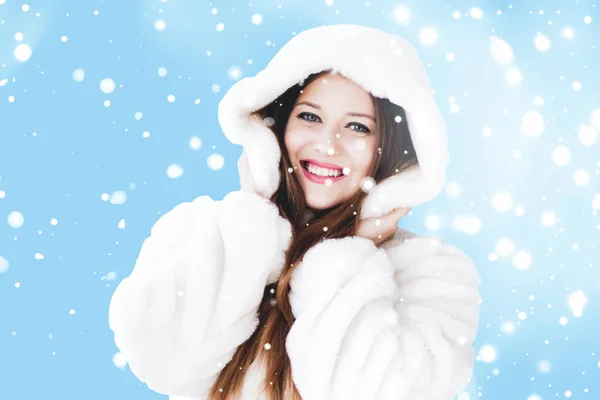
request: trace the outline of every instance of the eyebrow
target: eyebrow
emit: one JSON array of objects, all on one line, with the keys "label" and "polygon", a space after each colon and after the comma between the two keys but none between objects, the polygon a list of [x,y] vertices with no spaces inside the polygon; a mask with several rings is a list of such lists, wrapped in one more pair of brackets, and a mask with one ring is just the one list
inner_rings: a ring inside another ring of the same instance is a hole
[{"label": "eyebrow", "polygon": [[[352,112],[350,112],[345,115],[360,117],[362,117],[370,119],[374,122],[376,123],[376,121],[374,117],[370,115],[362,113]],[[321,110],[321,107],[317,104],[306,101],[301,101],[296,104],[296,106],[303,104],[307,105],[316,109],[317,109]]]}]

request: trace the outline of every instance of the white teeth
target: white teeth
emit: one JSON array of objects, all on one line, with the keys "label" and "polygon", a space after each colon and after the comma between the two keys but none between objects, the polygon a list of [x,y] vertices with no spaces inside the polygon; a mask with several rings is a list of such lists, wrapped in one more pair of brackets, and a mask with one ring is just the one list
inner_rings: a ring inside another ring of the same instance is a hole
[{"label": "white teeth", "polygon": [[313,165],[309,163],[306,164],[306,169],[310,172],[316,175],[327,177],[337,177],[343,174],[341,170],[337,170],[318,167]]}]

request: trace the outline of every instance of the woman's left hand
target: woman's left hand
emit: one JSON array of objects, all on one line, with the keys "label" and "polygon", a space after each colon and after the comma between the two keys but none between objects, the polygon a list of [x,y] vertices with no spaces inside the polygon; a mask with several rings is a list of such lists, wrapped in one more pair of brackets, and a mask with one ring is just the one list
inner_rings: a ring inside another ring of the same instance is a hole
[{"label": "woman's left hand", "polygon": [[393,237],[397,230],[399,220],[410,212],[411,208],[397,208],[391,212],[380,217],[373,217],[364,219],[359,222],[359,225],[355,236],[358,236],[370,239],[377,245],[378,245]]}]

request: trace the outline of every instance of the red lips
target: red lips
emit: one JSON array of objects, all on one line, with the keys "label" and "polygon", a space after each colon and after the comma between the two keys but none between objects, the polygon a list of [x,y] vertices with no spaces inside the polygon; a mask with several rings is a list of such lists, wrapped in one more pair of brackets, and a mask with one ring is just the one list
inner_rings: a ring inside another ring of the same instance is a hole
[{"label": "red lips", "polygon": [[301,160],[301,162],[306,162],[319,167],[326,168],[330,169],[343,170],[343,167],[338,165],[322,162],[317,161],[313,159],[303,159],[305,160]]},{"label": "red lips", "polygon": [[323,168],[334,169],[339,170],[343,170],[343,167],[333,164],[325,163],[321,163],[311,159],[307,159],[300,162],[305,177],[310,181],[319,184],[326,184],[328,180],[332,184],[346,177],[342,172],[338,177],[328,176],[321,176],[310,173],[307,169],[308,163]]}]

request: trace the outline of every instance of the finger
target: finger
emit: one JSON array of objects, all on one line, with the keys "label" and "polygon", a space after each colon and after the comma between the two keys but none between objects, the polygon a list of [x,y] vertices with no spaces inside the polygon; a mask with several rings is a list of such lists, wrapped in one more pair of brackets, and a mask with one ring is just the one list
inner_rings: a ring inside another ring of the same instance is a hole
[{"label": "finger", "polygon": [[391,212],[381,217],[379,218],[385,221],[386,224],[397,224],[400,219],[410,212],[411,208],[396,208]]},{"label": "finger", "polygon": [[404,208],[399,208],[395,210],[395,213],[399,219],[407,215],[411,210],[411,208],[409,207],[402,207]]}]

